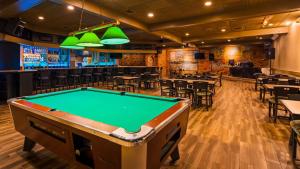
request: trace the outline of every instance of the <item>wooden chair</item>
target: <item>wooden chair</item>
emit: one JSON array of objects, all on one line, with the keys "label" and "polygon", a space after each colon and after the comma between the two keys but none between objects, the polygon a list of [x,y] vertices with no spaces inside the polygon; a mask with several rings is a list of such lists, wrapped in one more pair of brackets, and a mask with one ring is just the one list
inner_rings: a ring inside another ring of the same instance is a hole
[{"label": "wooden chair", "polygon": [[292,143],[291,141],[292,147],[292,159],[295,160],[297,159],[297,146],[299,143],[298,137],[300,136],[300,120],[294,120],[290,122],[291,132],[291,139]]},{"label": "wooden chair", "polygon": [[160,81],[159,79],[160,84],[161,94],[161,96],[173,96],[175,95],[175,91],[173,87],[173,82],[170,80],[165,80],[161,79]]},{"label": "wooden chair", "polygon": [[128,86],[122,78],[116,77],[115,76],[113,85],[112,89],[114,90],[116,89],[120,91],[130,91],[130,86]]},{"label": "wooden chair", "polygon": [[288,87],[274,87],[274,94],[275,96],[269,99],[269,117],[273,118],[273,119],[275,123],[278,117],[278,110],[283,110],[287,112],[285,108],[279,103],[279,99],[288,99],[288,96],[293,94],[297,94],[299,93],[299,89],[298,88]]},{"label": "wooden chair", "polygon": [[193,90],[189,88],[188,87],[188,82],[184,80],[175,80],[174,82],[175,92],[175,96],[178,97],[191,98],[192,95],[193,97]]},{"label": "wooden chair", "polygon": [[205,104],[207,111],[208,109],[208,108],[212,106],[213,102],[213,93],[210,89],[209,91],[209,84],[206,82],[193,82],[194,96],[194,102],[196,106],[198,106],[200,102],[200,105],[203,105],[202,101],[205,100]]}]

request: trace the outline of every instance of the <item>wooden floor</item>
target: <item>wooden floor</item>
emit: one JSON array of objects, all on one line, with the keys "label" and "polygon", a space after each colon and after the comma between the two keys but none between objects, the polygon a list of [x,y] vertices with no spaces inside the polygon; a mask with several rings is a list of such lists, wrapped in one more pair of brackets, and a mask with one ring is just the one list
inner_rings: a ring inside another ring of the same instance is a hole
[{"label": "wooden floor", "polygon": [[[187,134],[181,142],[180,147],[181,159],[173,166],[168,165],[167,161],[162,169],[285,169],[294,168],[293,164],[290,157],[290,151],[288,145],[289,129],[288,122],[281,120],[275,124],[270,122],[267,115],[267,105],[263,105],[258,99],[258,93],[254,91],[254,85],[249,83],[243,82],[225,81],[222,87],[217,89],[217,93],[214,99],[214,106],[209,112],[202,109],[196,109],[191,112]],[[43,169],[52,168],[77,168],[69,165],[64,161],[58,158],[52,153],[40,146],[35,147],[34,152],[30,153],[26,153],[22,152],[23,136],[16,132],[13,127],[11,118],[8,109],[7,105],[0,105],[0,169],[21,168],[39,168]],[[160,94],[158,91],[147,91],[142,93]]]}]

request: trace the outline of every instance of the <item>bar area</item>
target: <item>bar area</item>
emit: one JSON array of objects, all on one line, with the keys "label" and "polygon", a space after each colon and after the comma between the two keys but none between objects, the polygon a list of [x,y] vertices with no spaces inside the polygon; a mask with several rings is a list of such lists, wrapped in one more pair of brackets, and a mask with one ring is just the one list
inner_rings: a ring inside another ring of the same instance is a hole
[{"label": "bar area", "polygon": [[[122,57],[122,53],[106,53],[84,50],[77,50],[58,48],[51,48],[25,45],[23,44],[5,43],[0,43],[0,47],[5,48],[10,55],[11,58],[15,59],[14,62],[20,62],[4,69],[6,70],[0,70],[1,85],[0,98],[2,102],[10,98],[24,96],[39,92],[54,91],[58,88],[69,88],[72,86],[89,86],[95,84],[104,83],[108,84],[113,82],[112,80],[114,76],[140,76],[144,74],[155,74],[158,79],[159,75],[159,68],[156,66],[122,66],[118,65],[119,61]],[[8,48],[9,45],[14,46],[14,48]],[[3,64],[7,65],[6,60],[4,60]],[[20,53],[16,52],[11,51],[20,51]]]}]

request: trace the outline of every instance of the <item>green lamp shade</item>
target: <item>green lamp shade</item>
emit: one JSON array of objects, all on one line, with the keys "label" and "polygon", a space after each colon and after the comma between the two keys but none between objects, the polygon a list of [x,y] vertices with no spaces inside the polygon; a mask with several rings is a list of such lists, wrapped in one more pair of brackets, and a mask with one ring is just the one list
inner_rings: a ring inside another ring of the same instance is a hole
[{"label": "green lamp shade", "polygon": [[79,39],[75,36],[68,36],[60,45],[61,48],[76,49],[84,49],[84,47],[80,46],[76,46],[79,41]]},{"label": "green lamp shade", "polygon": [[92,47],[96,47],[103,46],[102,42],[101,44],[100,41],[100,40],[96,34],[92,32],[86,32],[80,39],[77,45],[77,46]]},{"label": "green lamp shade", "polygon": [[104,34],[101,39],[101,43],[103,44],[110,45],[115,45],[124,44],[130,42],[130,41],[123,31],[118,27],[116,26],[111,26],[113,27],[109,27]]}]

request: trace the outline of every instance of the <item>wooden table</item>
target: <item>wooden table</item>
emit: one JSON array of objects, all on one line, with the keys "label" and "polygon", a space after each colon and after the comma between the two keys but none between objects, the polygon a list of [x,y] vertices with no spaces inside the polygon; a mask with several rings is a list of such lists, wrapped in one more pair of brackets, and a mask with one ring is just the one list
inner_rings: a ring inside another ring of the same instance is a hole
[{"label": "wooden table", "polygon": [[129,81],[133,80],[140,79],[140,77],[134,76],[114,76],[114,78],[119,78],[125,81]]},{"label": "wooden table", "polygon": [[285,85],[271,84],[263,84],[264,89],[263,92],[264,93],[260,93],[263,101],[265,100],[265,95],[267,91],[268,91],[272,92],[274,89],[274,87],[281,87],[294,88],[298,88],[300,91],[300,86],[290,85]]},{"label": "wooden table", "polygon": [[284,106],[290,113],[293,119],[294,120],[298,119],[299,121],[300,117],[300,101],[290,100],[280,100],[280,101]]},{"label": "wooden table", "polygon": [[274,90],[274,87],[291,87],[300,89],[300,86],[292,85],[285,85],[271,84],[263,84],[264,88],[266,88],[268,90]]},{"label": "wooden table", "polygon": [[[277,81],[285,82],[289,82],[287,81],[291,78],[275,78],[279,80]],[[256,79],[259,81],[261,81],[266,78],[260,77]],[[271,78],[270,76],[269,78]]]},{"label": "wooden table", "polygon": [[206,82],[210,85],[215,85],[216,84],[216,80],[205,80],[197,79],[199,80],[185,79],[165,79],[167,80],[171,80],[173,82],[177,80],[182,80],[186,81],[191,84],[191,83],[196,82]]}]

